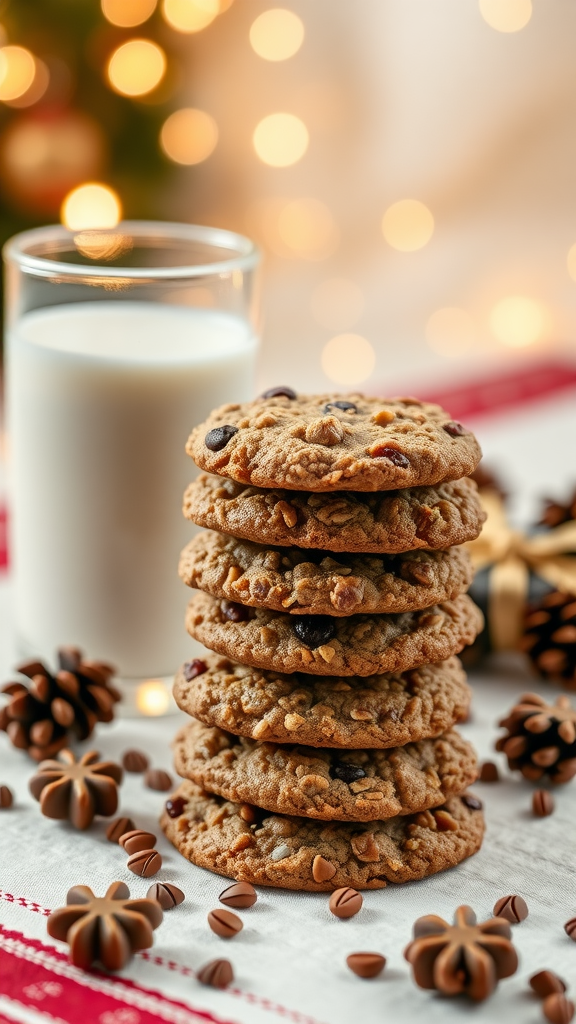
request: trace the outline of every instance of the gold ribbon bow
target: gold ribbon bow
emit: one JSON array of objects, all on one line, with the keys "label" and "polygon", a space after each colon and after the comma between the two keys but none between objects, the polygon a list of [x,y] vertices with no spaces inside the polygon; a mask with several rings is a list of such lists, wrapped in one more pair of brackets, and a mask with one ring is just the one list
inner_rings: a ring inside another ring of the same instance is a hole
[{"label": "gold ribbon bow", "polygon": [[545,532],[528,536],[513,529],[508,522],[503,502],[499,494],[490,488],[479,494],[487,516],[481,535],[466,546],[471,556],[475,571],[491,566],[492,570],[489,577],[487,619],[493,650],[515,649],[522,634],[524,609],[529,590],[529,576],[531,571],[545,580],[556,589],[576,595],[576,521],[567,522]]}]

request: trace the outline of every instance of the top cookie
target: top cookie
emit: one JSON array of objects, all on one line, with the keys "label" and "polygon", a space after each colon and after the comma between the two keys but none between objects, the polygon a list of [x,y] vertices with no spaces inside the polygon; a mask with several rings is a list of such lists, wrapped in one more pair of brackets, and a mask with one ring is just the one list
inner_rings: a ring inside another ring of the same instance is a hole
[{"label": "top cookie", "polygon": [[354,394],[343,397],[338,395],[298,396],[288,388],[272,389],[280,393],[248,403],[223,405],[191,433],[186,451],[202,469],[261,487],[275,487],[322,492],[339,490],[372,491],[426,486],[468,475],[476,469],[481,457],[481,450],[473,434],[451,418],[441,407],[411,398],[380,399]]}]

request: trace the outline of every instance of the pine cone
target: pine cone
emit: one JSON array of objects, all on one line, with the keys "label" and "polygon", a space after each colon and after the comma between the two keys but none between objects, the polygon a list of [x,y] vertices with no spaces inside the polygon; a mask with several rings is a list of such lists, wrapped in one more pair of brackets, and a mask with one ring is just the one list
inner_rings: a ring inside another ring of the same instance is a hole
[{"label": "pine cone", "polygon": [[80,651],[72,647],[60,647],[58,653],[59,670],[53,675],[40,661],[28,661],[16,669],[31,680],[30,684],[19,682],[9,683],[0,691],[9,695],[10,701],[0,712],[0,729],[6,731],[14,746],[27,751],[36,762],[51,757],[70,744],[71,733],[79,741],[87,739],[97,722],[110,722],[114,716],[114,704],[120,700],[120,694],[109,682],[115,670],[104,662],[84,660]]},{"label": "pine cone", "polygon": [[552,529],[564,523],[576,519],[576,488],[567,503],[563,504],[550,499],[545,499],[545,503],[543,508],[539,525],[545,526]]},{"label": "pine cone", "polygon": [[543,597],[537,605],[531,605],[527,610],[521,647],[528,655],[541,676],[560,682],[567,689],[576,690],[576,596],[553,591]]},{"label": "pine cone", "polygon": [[560,696],[554,704],[549,704],[536,693],[522,694],[519,701],[499,724],[508,732],[497,740],[496,749],[506,754],[511,770],[519,770],[529,781],[538,781],[546,774],[555,783],[567,783],[576,773],[576,712],[567,696]]}]

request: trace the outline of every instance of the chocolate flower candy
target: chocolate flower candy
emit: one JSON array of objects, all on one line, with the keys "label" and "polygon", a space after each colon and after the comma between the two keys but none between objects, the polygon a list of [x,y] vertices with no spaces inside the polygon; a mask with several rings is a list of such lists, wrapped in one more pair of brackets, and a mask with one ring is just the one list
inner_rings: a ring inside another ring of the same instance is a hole
[{"label": "chocolate flower candy", "polygon": [[35,799],[39,801],[42,814],[50,818],[70,821],[75,828],[82,830],[90,825],[95,815],[111,816],[116,812],[118,804],[117,786],[122,780],[122,768],[114,762],[100,762],[98,753],[93,751],[84,754],[78,763],[72,751],[65,750],[60,753],[58,760],[43,761],[29,783],[30,790]]},{"label": "chocolate flower candy", "polygon": [[494,991],[498,980],[512,975],[518,967],[518,956],[510,940],[511,932],[510,925],[500,918],[493,918],[480,924],[476,924],[476,915],[469,906],[460,906],[456,911],[453,926],[438,916],[430,915],[419,918],[414,925],[414,939],[403,953],[412,966],[415,983],[421,988],[438,990],[447,995],[466,994],[476,1000],[484,1000]]},{"label": "chocolate flower candy", "polygon": [[145,898],[130,900],[130,892],[125,883],[116,881],[110,885],[104,897],[96,897],[88,886],[81,885],[71,888],[67,895],[67,906],[53,911],[47,921],[48,935],[69,943],[71,963],[85,970],[97,961],[109,970],[118,970],[125,966],[133,953],[151,947],[153,943],[153,930],[162,922],[163,912],[157,900]]}]

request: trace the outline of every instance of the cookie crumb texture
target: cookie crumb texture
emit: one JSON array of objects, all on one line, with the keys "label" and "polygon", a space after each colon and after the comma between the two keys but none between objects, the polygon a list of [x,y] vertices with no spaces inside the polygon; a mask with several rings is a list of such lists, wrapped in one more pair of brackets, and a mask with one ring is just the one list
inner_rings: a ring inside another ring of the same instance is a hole
[{"label": "cookie crumb texture", "polygon": [[334,494],[298,492],[277,488],[266,490],[203,473],[185,490],[183,514],[198,525],[264,544],[321,549],[334,552],[399,553],[417,549],[436,550],[474,540],[479,534],[486,515],[482,508],[475,482],[467,478],[434,486],[366,494],[343,491]]},{"label": "cookie crumb texture", "polygon": [[453,730],[440,737],[385,750],[318,750],[302,746],[286,746],[240,738],[193,720],[180,730],[174,742],[175,768],[180,776],[231,801],[252,804],[276,813],[339,821],[371,821],[413,813],[442,805],[452,795],[462,793],[477,778],[477,762],[472,746]]},{"label": "cookie crumb texture", "polygon": [[481,458],[481,450],[473,434],[459,424],[455,424],[441,407],[409,398],[381,399],[352,394],[347,396],[346,409],[336,406],[338,396],[330,395],[261,398],[251,403],[225,405],[214,411],[207,420],[191,433],[186,450],[200,468],[244,483],[258,486],[320,491],[346,490],[352,485],[355,491],[371,491],[430,485],[466,476],[474,471]]},{"label": "cookie crumb texture", "polygon": [[[241,815],[241,805],[207,794],[192,782],[183,782],[176,793],[184,800],[184,813],[175,820],[164,813],[161,824],[166,836],[189,861],[224,876],[256,884],[302,891],[332,891],[345,885],[358,889],[379,889],[391,882],[402,883],[423,878],[456,865],[480,849],[484,829],[482,810],[469,808],[461,797],[452,797],[438,810],[366,824],[339,822],[324,823],[305,818],[270,815],[255,808],[258,819],[250,824]],[[330,878],[316,881],[313,874],[313,863],[318,856],[336,869]]]},{"label": "cookie crumb texture", "polygon": [[468,589],[473,575],[471,562],[467,551],[457,547],[435,552],[414,551],[395,556],[345,555],[335,558],[328,552],[304,551],[297,548],[270,548],[212,531],[206,531],[196,536],[182,552],[179,568],[180,577],[187,585],[224,599],[292,614],[324,614],[342,616],[358,613],[397,613],[425,608],[435,603],[453,599]]},{"label": "cookie crumb texture", "polygon": [[[315,675],[368,675],[405,670],[451,657],[476,638],[483,624],[482,614],[467,595],[421,611],[392,615],[357,615],[343,618],[320,616],[292,616],[263,609],[244,609],[248,617],[242,621],[233,621],[216,598],[197,592],[188,604],[186,626],[190,635],[212,650],[255,667],[283,672],[303,672]],[[309,643],[301,639],[308,631],[312,634]]]}]

